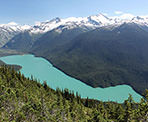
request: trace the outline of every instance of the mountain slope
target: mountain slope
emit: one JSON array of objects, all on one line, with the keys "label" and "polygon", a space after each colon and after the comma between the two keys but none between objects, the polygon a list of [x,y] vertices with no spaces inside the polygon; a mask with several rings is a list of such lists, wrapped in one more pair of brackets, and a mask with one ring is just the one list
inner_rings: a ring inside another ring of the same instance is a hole
[{"label": "mountain slope", "polygon": [[[19,121],[42,122],[97,122],[113,122],[139,121],[143,122],[148,119],[147,115],[148,107],[148,102],[143,99],[140,101],[142,102],[135,104],[131,96],[123,104],[123,105],[111,102],[105,103],[93,100],[85,99],[81,99],[79,95],[75,95],[67,90],[61,91],[59,89],[55,90],[50,89],[44,81],[43,85],[32,79],[26,78],[22,74],[6,68],[4,67],[0,67],[0,91],[1,89],[0,98],[0,120],[4,122],[10,121],[14,121],[21,122]],[[145,97],[147,97],[148,90]]]},{"label": "mountain slope", "polygon": [[[19,73],[17,73],[6,68],[1,68],[0,66],[0,88],[1,92],[0,97],[0,109],[1,107],[0,116],[0,120],[4,122],[7,121],[36,121],[36,122],[40,121],[45,122],[50,121],[54,122],[59,121],[64,121],[68,122],[73,121],[83,121],[91,118],[87,114],[86,116],[85,112],[91,112],[91,109],[87,108],[82,104],[78,104],[77,102],[77,98],[73,95],[67,92],[67,94],[63,93],[63,97],[62,92],[59,90],[55,91],[49,88],[45,82],[42,86],[40,83],[39,83],[30,79],[25,78],[24,76]],[[70,100],[66,100],[69,99],[65,96],[64,98],[64,95],[68,95]]]},{"label": "mountain slope", "polygon": [[[118,26],[108,26],[104,27],[88,32],[80,34],[80,35],[59,47],[57,46],[54,48],[50,48],[50,44],[42,44],[46,47],[49,46],[48,50],[44,51],[44,47],[40,49],[41,48],[37,48],[32,52],[39,56],[42,56],[49,60],[57,67],[66,73],[76,78],[93,87],[107,87],[122,84],[128,84],[132,86],[136,91],[142,94],[145,91],[143,90],[148,88],[148,81],[147,83],[148,75],[148,59],[147,55],[148,51],[148,32],[143,29],[142,27],[137,24],[133,23],[125,23]],[[53,41],[53,46],[55,45]]]},{"label": "mountain slope", "polygon": [[36,40],[38,38],[42,35],[40,34],[32,34],[27,31],[23,31],[25,32],[22,32],[12,38],[8,43],[3,46],[3,49],[8,49],[15,50],[23,52],[28,52]]},{"label": "mountain slope", "polygon": [[16,35],[20,33],[21,32],[22,32],[30,27],[28,26],[24,26],[26,25],[22,26],[15,24],[17,23],[12,22],[11,23],[5,24],[1,24],[0,27],[0,47],[4,46],[8,41]]},{"label": "mountain slope", "polygon": [[[68,29],[64,27],[66,26],[61,26],[57,28],[44,34],[43,36],[36,41],[31,49],[31,52],[36,52],[38,54],[46,54],[46,52],[52,51],[56,52],[57,47],[58,48],[62,48],[62,46],[69,42],[69,41],[77,36],[82,33],[89,31],[89,28],[84,28],[76,27],[78,28]],[[58,32],[61,30],[62,30],[62,32]]]},{"label": "mountain slope", "polygon": [[[85,18],[70,18],[64,19],[56,18],[46,22],[37,23],[36,25],[31,27],[23,32],[13,37],[3,48],[8,49],[14,49],[20,51],[28,51],[32,46],[35,42],[37,40],[43,35],[45,34],[45,36],[43,36],[41,40],[45,40],[46,35],[50,34],[49,35],[47,38],[50,40],[49,38],[50,35],[52,39],[55,33],[56,33],[62,36],[61,38],[64,39],[76,36],[81,33],[84,32],[88,31],[105,24],[109,24],[109,19],[106,17],[100,14],[101,15],[87,17]],[[34,47],[41,46],[36,43]],[[101,21],[106,20],[106,22],[104,23]],[[47,34],[44,33],[48,32],[47,33]],[[67,33],[67,38],[66,36]],[[51,30],[51,34],[50,32]]]},{"label": "mountain slope", "polygon": [[[27,51],[28,53],[29,48],[32,47],[36,40],[37,40],[43,35],[47,32],[52,31],[52,32],[55,31],[58,33],[65,33],[65,30],[77,30],[77,28],[83,29],[85,32],[91,30],[95,29],[100,27],[114,25],[112,26],[117,26],[122,24],[125,22],[129,23],[133,22],[138,24],[139,25],[143,26],[144,29],[147,29],[148,25],[148,18],[146,17],[139,17],[139,16],[128,19],[123,19],[118,17],[112,18],[114,17],[108,17],[102,14],[100,14],[91,16],[85,17],[77,17],[79,18],[73,17],[67,18],[65,19],[55,18],[49,21],[43,22],[38,22],[34,25],[32,26],[20,26],[14,23],[3,25],[3,27],[6,26],[8,30],[10,28],[16,31],[19,29],[20,34],[16,33],[12,34],[10,34],[9,33],[10,37],[5,36],[8,35],[7,32],[5,35],[4,31],[1,35],[2,40],[1,39],[0,43],[3,43],[2,46],[5,45],[4,48],[9,49],[15,49],[19,51]],[[80,34],[78,29],[78,33],[72,31],[76,36],[79,34]],[[4,37],[3,39],[2,37],[3,35]],[[35,44],[36,46],[38,45],[36,44]],[[8,41],[8,45],[7,43]],[[22,46],[21,44],[22,42]]]},{"label": "mountain slope", "polygon": [[38,51],[38,53],[43,53],[59,45],[61,45],[65,43],[71,39],[72,39],[78,35],[89,30],[89,28],[84,28],[76,27],[72,29],[68,29],[64,26],[59,26],[59,27],[44,34],[45,33],[34,33],[34,34],[27,31],[24,32],[19,34],[14,37],[4,46],[3,45],[3,49],[10,49],[25,52],[30,52],[28,51],[33,50],[37,49]]}]

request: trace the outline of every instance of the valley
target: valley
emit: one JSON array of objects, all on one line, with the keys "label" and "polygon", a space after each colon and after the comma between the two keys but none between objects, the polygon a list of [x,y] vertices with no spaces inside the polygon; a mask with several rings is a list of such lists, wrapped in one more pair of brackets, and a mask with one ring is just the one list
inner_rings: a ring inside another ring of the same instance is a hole
[{"label": "valley", "polygon": [[[123,85],[129,85],[137,92],[142,96],[144,92],[148,87],[147,77],[148,69],[147,47],[148,43],[148,23],[147,18],[135,17],[125,20],[118,18],[111,18],[107,17],[102,14],[98,14],[93,16],[76,18],[70,18],[64,19],[56,18],[46,22],[41,22],[36,25],[32,26],[23,26],[21,31],[13,37],[3,46],[2,46],[1,50],[8,50],[15,51],[11,54],[23,53],[21,54],[33,54],[36,56],[42,57],[51,62],[54,66],[62,71],[68,75],[77,79],[90,86],[94,88],[98,88],[99,87],[104,88],[112,86]],[[8,53],[5,55],[9,55],[12,53]]]}]

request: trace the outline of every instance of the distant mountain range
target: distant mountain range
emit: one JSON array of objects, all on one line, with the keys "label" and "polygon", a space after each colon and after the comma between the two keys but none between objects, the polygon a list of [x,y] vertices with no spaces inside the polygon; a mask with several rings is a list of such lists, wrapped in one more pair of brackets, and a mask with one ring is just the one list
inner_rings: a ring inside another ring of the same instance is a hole
[{"label": "distant mountain range", "polygon": [[[56,67],[60,69],[66,73],[80,80],[93,87],[106,87],[113,86],[121,84],[128,84],[132,86],[136,91],[142,94],[144,90],[148,88],[148,60],[147,56],[148,52],[148,17],[134,17],[127,19],[122,19],[118,17],[107,17],[102,14],[92,16],[75,18],[75,17],[64,19],[56,18],[52,20],[44,22],[40,22],[33,26],[21,26],[14,24],[10,25],[0,26],[2,28],[7,27],[5,30],[0,32],[2,36],[10,37],[3,40],[1,45],[3,49],[10,49],[35,54],[35,55],[44,57],[53,63]],[[15,29],[15,33],[14,35],[10,32],[14,32]],[[8,28],[12,28],[13,26],[13,31]]]},{"label": "distant mountain range", "polygon": [[[0,27],[0,47],[4,46],[7,42],[11,40],[13,43],[21,38],[23,38],[22,35],[28,33],[27,39],[29,35],[34,40],[35,40],[41,36],[39,35],[41,35],[49,31],[53,30],[58,33],[61,33],[63,30],[68,29],[66,30],[77,28],[81,28],[86,31],[92,30],[97,28],[99,27],[112,25],[113,26],[118,26],[126,22],[127,23],[135,23],[142,26],[148,26],[148,17],[141,17],[137,16],[132,18],[126,19],[121,18],[117,17],[108,17],[102,14],[100,14],[96,15],[87,17],[77,17],[79,18],[73,17],[67,18],[65,19],[55,18],[49,21],[43,22],[39,22],[35,25],[31,26],[27,25],[19,25],[14,22],[13,22],[6,24],[1,24]],[[17,34],[17,38],[13,39]],[[21,33],[21,34],[19,37],[18,34]]]}]

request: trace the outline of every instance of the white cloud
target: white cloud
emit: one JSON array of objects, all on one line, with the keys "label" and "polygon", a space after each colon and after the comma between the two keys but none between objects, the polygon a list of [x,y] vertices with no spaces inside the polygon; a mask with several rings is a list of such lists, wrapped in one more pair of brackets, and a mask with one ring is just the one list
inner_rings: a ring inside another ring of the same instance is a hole
[{"label": "white cloud", "polygon": [[123,12],[121,11],[115,11],[114,13],[118,15],[121,14],[123,14]]}]

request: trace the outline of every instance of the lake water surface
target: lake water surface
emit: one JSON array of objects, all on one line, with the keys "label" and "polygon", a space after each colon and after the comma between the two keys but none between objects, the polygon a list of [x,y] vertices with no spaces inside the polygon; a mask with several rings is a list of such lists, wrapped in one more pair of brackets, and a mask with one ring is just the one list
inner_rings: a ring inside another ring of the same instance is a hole
[{"label": "lake water surface", "polygon": [[131,94],[136,102],[139,102],[142,97],[131,88],[130,86],[126,85],[119,85],[115,87],[101,88],[93,88],[76,79],[69,76],[63,73],[63,72],[52,66],[52,64],[45,59],[40,57],[36,57],[32,55],[15,55],[11,56],[1,57],[0,60],[1,60],[8,64],[16,64],[22,66],[21,72],[27,77],[29,77],[32,75],[34,76],[32,77],[39,79],[42,84],[45,80],[49,86],[54,89],[58,88],[63,89],[67,88],[70,90],[74,91],[75,93],[77,92],[82,96],[80,97],[86,98],[86,97],[103,101],[114,101],[120,103],[121,103],[128,98],[129,94]]}]

